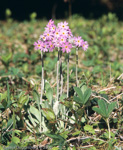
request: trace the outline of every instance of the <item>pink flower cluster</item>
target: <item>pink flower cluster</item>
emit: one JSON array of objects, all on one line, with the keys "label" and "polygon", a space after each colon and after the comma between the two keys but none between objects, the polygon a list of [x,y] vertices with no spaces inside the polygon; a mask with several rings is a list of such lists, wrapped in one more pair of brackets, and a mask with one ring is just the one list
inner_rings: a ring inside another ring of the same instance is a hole
[{"label": "pink flower cluster", "polygon": [[53,20],[51,19],[48,23],[43,34],[44,35],[40,35],[40,39],[36,42],[34,44],[36,50],[40,50],[44,52],[52,52],[54,49],[56,47],[61,49],[63,53],[65,52],[67,53],[71,52],[71,48],[74,47],[82,47],[83,50],[86,51],[88,47],[88,45],[87,41],[85,41],[80,37],[74,37],[72,34],[71,30],[70,30],[67,21],[58,23],[58,24],[56,27]]}]

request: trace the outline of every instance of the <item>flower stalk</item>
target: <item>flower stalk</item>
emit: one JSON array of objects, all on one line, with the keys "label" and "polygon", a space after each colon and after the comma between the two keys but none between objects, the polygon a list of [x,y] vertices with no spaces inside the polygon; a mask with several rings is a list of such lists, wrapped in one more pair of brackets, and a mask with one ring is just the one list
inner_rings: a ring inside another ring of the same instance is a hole
[{"label": "flower stalk", "polygon": [[59,46],[58,48],[58,54],[57,67],[57,102],[59,99]]},{"label": "flower stalk", "polygon": [[76,49],[76,85],[78,88],[78,46]]},{"label": "flower stalk", "polygon": [[109,140],[111,138],[111,134],[109,122],[109,118],[107,118],[106,121],[108,127],[109,135]]},{"label": "flower stalk", "polygon": [[60,83],[61,87],[60,96],[62,95],[63,91],[63,79],[62,66],[62,51],[60,51]]},{"label": "flower stalk", "polygon": [[67,99],[69,96],[69,53],[68,53],[67,66]]},{"label": "flower stalk", "polygon": [[41,91],[40,104],[42,104],[42,100],[44,87],[44,65],[43,56],[43,52],[41,50],[41,56],[42,68],[42,76],[41,87]]}]

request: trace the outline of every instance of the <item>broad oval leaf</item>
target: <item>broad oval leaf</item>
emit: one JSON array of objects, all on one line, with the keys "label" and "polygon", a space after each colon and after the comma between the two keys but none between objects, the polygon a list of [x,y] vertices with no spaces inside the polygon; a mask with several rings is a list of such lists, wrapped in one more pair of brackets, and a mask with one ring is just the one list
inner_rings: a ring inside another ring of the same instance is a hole
[{"label": "broad oval leaf", "polygon": [[51,121],[55,121],[56,119],[56,117],[52,109],[48,108],[42,108],[43,112],[43,113],[45,116],[47,120]]},{"label": "broad oval leaf", "polygon": [[112,103],[108,105],[108,115],[109,117],[111,113],[116,106],[117,102],[112,102]]},{"label": "broad oval leaf", "polygon": [[84,128],[84,130],[89,132],[90,133],[94,134],[95,132],[93,128],[93,126],[89,125],[85,125]]},{"label": "broad oval leaf", "polygon": [[76,87],[74,87],[74,90],[78,95],[81,100],[83,98],[83,94],[80,88]]},{"label": "broad oval leaf", "polygon": [[103,100],[98,100],[99,110],[100,108],[101,114],[104,118],[108,118],[109,117],[108,114],[108,103]]},{"label": "broad oval leaf", "polygon": [[30,113],[34,115],[39,122],[40,122],[41,118],[40,113],[42,112],[38,112],[40,111],[36,108],[32,106],[30,106]]},{"label": "broad oval leaf", "polygon": [[101,110],[99,109],[101,108],[95,107],[94,107],[91,109],[101,115],[103,115]]},{"label": "broad oval leaf", "polygon": [[14,144],[19,144],[20,143],[20,139],[18,137],[14,136],[13,138],[12,136],[12,142],[16,143]]},{"label": "broad oval leaf", "polygon": [[78,98],[80,97],[74,96],[73,99],[75,102],[81,105],[83,105],[83,103],[82,99]]},{"label": "broad oval leaf", "polygon": [[40,110],[40,97],[37,91],[35,90],[33,91],[33,95],[34,101],[35,99],[37,103]]},{"label": "broad oval leaf", "polygon": [[52,88],[48,88],[46,91],[46,96],[51,103],[53,96],[53,89]]},{"label": "broad oval leaf", "polygon": [[84,99],[83,104],[86,104],[89,99],[89,98],[91,95],[91,89],[89,88],[84,92],[84,96],[83,101]]}]

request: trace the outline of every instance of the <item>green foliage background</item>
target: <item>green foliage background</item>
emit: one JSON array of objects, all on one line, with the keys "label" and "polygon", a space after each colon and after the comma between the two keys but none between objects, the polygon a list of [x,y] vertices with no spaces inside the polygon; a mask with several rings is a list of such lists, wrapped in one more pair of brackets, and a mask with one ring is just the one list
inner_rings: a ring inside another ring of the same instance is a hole
[{"label": "green foliage background", "polygon": [[[84,139],[82,144],[83,146],[94,143],[91,149],[102,149],[106,146],[110,149],[113,145],[117,146],[119,142],[119,147],[122,146],[123,120],[123,95],[122,97],[123,89],[123,22],[118,20],[115,14],[108,13],[110,14],[102,16],[99,20],[88,20],[82,17],[75,15],[68,19],[69,25],[74,35],[83,37],[83,39],[88,41],[89,45],[88,51],[79,50],[79,63],[78,68],[79,86],[87,85],[93,91],[90,99],[91,103],[87,106],[91,109],[87,117],[81,116],[83,125],[78,124],[78,128],[74,123],[75,128],[70,135],[69,127],[67,125],[66,130],[56,131],[55,120],[54,113],[47,103],[47,108],[43,108],[45,116],[47,115],[47,111],[50,112],[54,122],[49,122],[51,118],[47,120],[50,126],[50,130],[54,132],[53,134],[48,133],[44,134],[39,132],[40,125],[36,122],[36,118],[40,123],[40,116],[37,110],[41,110],[38,100],[39,99],[38,94],[32,92],[35,91],[40,94],[41,70],[41,66],[40,51],[35,51],[33,44],[43,32],[44,28],[48,21],[46,20],[37,20],[33,18],[29,21],[17,22],[9,18],[5,21],[0,21],[0,113],[1,137],[1,150],[3,146],[20,146],[20,147],[32,145],[39,145],[47,136],[57,141],[52,141],[52,147],[61,148],[64,146],[70,147],[64,143],[70,138],[82,135],[87,136],[94,135],[93,139]],[[108,134],[107,127],[103,120],[98,119],[94,121],[95,115],[92,109],[93,106],[97,106],[97,102],[100,97],[104,99],[110,100],[116,97],[117,103],[119,111],[116,108],[113,113],[112,117],[110,121],[112,131],[117,131],[111,133],[111,140],[108,140]],[[46,53],[44,57],[45,71],[45,79],[51,84],[44,88],[48,89],[51,85],[53,91],[47,91],[43,98],[47,101],[48,95],[51,99],[50,93],[55,99],[56,91],[56,73],[57,49],[55,49],[53,53]],[[72,99],[75,84],[75,49],[72,49],[70,56],[70,99]],[[66,66],[67,60],[66,54],[63,54],[63,64],[64,86],[64,93],[66,93],[66,76],[67,68]],[[61,102],[71,110],[71,103],[67,103]],[[28,129],[30,122],[30,119],[33,123]],[[62,20],[55,20],[56,24]],[[94,138],[99,138],[102,140],[94,140]],[[75,97],[75,103],[79,100]],[[35,120],[31,120],[31,116],[35,118]],[[96,132],[97,127],[100,133]],[[76,143],[73,148],[77,147]],[[116,113],[118,117],[114,117]],[[38,104],[34,107],[36,102]],[[88,121],[91,119],[92,117],[92,121]],[[83,112],[80,113],[85,115]]]}]

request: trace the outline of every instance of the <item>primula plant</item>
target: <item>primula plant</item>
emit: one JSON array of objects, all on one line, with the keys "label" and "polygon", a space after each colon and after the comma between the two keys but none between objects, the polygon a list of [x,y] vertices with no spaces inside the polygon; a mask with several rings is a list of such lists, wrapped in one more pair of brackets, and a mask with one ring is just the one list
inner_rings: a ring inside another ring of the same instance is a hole
[{"label": "primula plant", "polygon": [[58,52],[57,70],[57,100],[59,100],[59,61],[60,63],[60,78],[61,90],[60,95],[62,95],[63,83],[62,66],[62,52],[64,53],[68,53],[67,70],[67,97],[69,97],[69,53],[70,53],[72,48],[75,48],[76,50],[76,82],[78,87],[77,67],[78,63],[78,49],[81,48],[85,51],[87,50],[88,46],[88,42],[83,40],[81,37],[77,37],[73,36],[73,35],[69,27],[67,22],[61,22],[57,24],[57,26],[55,25],[53,20],[51,19],[46,26],[45,29],[44,33],[41,35],[40,36],[39,40],[36,42],[34,44],[36,50],[40,50],[41,51],[42,67],[42,77],[41,94],[41,104],[42,102],[42,98],[44,86],[44,72],[43,57],[43,53],[48,52],[52,52],[57,50]]},{"label": "primula plant", "polygon": [[[104,149],[108,150],[113,149],[121,150],[123,146],[123,77],[122,48],[123,42],[122,21],[119,22],[116,16],[110,13],[96,20],[86,19],[81,16],[73,15],[69,24],[65,21],[57,21],[50,20],[47,25],[47,20],[36,20],[36,13],[31,13],[31,20],[22,22],[14,21],[8,16],[7,21],[0,21],[0,104],[0,150],[9,149],[32,149],[71,150],[86,149],[95,150]],[[88,47],[88,41],[90,46]]]}]

